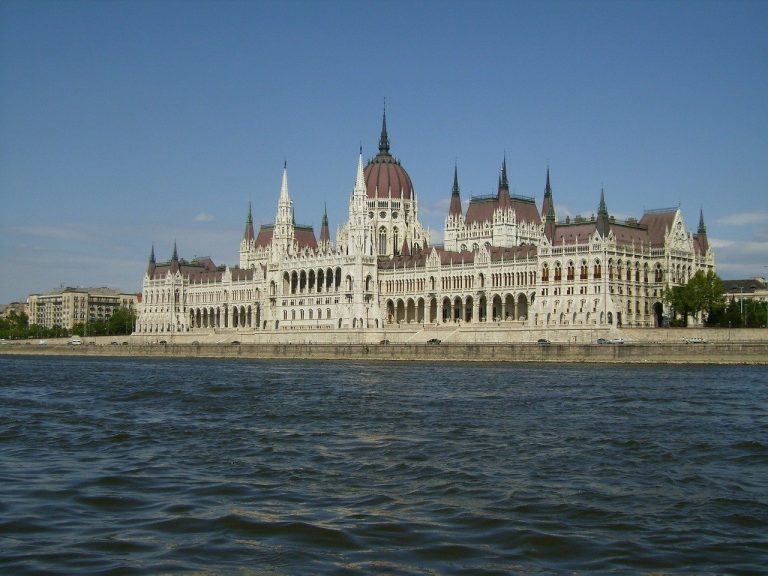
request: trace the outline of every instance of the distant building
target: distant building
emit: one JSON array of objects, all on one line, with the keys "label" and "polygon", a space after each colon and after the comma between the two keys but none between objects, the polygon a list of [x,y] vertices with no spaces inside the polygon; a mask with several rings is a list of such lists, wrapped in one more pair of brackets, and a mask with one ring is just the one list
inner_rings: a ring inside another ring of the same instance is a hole
[{"label": "distant building", "polygon": [[144,278],[137,332],[146,334],[252,330],[376,330],[399,324],[463,324],[496,322],[501,325],[552,328],[565,327],[662,326],[665,313],[664,288],[687,283],[697,271],[715,271],[714,253],[708,241],[702,213],[696,234],[688,231],[679,208],[646,211],[641,218],[620,221],[610,216],[602,191],[595,216],[557,219],[548,169],[541,211],[533,198],[509,194],[506,159],[502,162],[496,195],[472,198],[464,213],[456,166],[445,225],[443,246],[429,246],[427,230],[419,223],[417,195],[408,173],[392,154],[384,115],[378,154],[365,165],[360,151],[354,187],[348,198],[348,219],[338,229],[335,244],[330,239],[327,216],[323,214],[319,241],[311,226],[297,226],[288,186],[288,171],[284,167],[274,223],[263,225],[256,234],[250,207],[239,251],[239,266],[217,266],[208,258],[189,261],[179,258],[175,244],[170,261],[156,262],[153,246]]},{"label": "distant building", "polygon": [[121,307],[136,310],[138,303],[138,294],[125,293],[109,288],[73,288],[69,287],[62,290],[41,294],[30,294],[27,304],[30,325],[40,325],[47,328],[60,327],[70,329],[76,324],[83,324],[96,321],[106,321]]},{"label": "distant building", "polygon": [[757,277],[757,278],[734,280],[723,280],[724,289],[727,300],[732,300],[739,302],[742,300],[751,300],[759,302],[768,302],[768,284],[765,278]]},{"label": "distant building", "polygon": [[27,304],[23,302],[12,302],[8,304],[0,306],[0,317],[4,318],[8,318],[10,314],[14,313],[18,316],[20,316],[27,313]]}]

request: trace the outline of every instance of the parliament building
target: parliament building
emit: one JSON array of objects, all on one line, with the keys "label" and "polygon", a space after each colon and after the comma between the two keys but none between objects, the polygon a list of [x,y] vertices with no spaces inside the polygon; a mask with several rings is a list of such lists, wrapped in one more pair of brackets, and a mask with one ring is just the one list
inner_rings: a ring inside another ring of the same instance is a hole
[{"label": "parliament building", "polygon": [[715,270],[714,256],[701,214],[697,234],[688,231],[679,208],[646,211],[639,219],[618,220],[609,214],[602,191],[593,216],[558,219],[548,169],[540,208],[534,198],[510,194],[505,159],[501,166],[497,194],[471,198],[464,211],[456,167],[441,247],[430,245],[428,232],[419,221],[418,198],[409,174],[391,153],[385,113],[382,123],[378,154],[366,164],[360,151],[354,186],[348,198],[348,216],[332,241],[325,213],[318,238],[311,226],[296,225],[285,166],[274,221],[255,230],[250,206],[240,244],[238,266],[218,266],[210,258],[180,259],[175,245],[169,262],[156,262],[153,246],[144,278],[136,332],[143,335],[205,334],[214,335],[302,333],[309,342],[314,335],[362,330],[376,339],[388,329],[411,326],[426,331],[429,327],[487,325],[531,330],[582,327],[609,328],[662,326],[665,317],[664,288],[685,283],[699,270]]}]

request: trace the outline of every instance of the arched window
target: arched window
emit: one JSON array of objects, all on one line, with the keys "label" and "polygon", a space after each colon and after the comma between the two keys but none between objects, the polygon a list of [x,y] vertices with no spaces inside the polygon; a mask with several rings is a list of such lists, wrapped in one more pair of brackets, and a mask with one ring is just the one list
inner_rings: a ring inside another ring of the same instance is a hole
[{"label": "arched window", "polygon": [[387,237],[386,228],[382,226],[379,229],[379,254],[383,255],[387,253]]},{"label": "arched window", "polygon": [[400,254],[399,237],[398,228],[396,227],[394,228],[393,229],[393,253],[395,254]]}]

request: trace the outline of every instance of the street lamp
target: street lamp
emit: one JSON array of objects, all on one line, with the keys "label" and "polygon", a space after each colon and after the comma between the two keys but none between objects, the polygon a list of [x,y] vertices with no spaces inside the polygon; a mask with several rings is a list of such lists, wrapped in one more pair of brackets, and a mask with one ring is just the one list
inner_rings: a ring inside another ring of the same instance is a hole
[{"label": "street lamp", "polygon": [[744,317],[744,313],[743,292],[743,286],[739,286],[740,292],[740,311],[744,327],[746,328],[746,318]]}]

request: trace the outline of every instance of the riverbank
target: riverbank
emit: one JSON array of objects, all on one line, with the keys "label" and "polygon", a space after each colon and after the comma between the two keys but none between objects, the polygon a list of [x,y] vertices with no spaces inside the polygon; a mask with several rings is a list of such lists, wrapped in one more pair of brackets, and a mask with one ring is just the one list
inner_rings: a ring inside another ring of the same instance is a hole
[{"label": "riverbank", "polygon": [[328,344],[324,343],[278,344],[130,343],[72,345],[60,342],[54,343],[44,342],[7,343],[0,347],[0,355],[103,356],[128,357],[278,359],[397,361],[572,363],[621,363],[640,364],[657,363],[680,364],[768,364],[768,342],[737,342],[682,344],[660,343],[590,344],[556,343],[473,344],[469,343],[411,344],[394,343],[386,344]]}]

